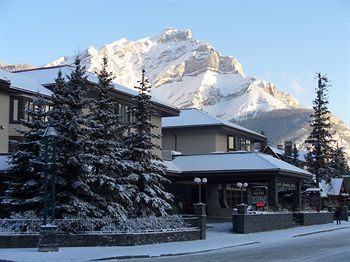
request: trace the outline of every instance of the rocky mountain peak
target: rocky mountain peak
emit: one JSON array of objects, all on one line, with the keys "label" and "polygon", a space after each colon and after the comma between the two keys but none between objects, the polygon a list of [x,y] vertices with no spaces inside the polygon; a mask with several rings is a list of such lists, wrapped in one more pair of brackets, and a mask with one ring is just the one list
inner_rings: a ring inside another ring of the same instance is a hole
[{"label": "rocky mountain peak", "polygon": [[192,32],[190,29],[180,30],[179,30],[175,28],[170,28],[165,30],[157,37],[156,37],[160,43],[167,43],[172,42],[185,41],[192,38]]}]

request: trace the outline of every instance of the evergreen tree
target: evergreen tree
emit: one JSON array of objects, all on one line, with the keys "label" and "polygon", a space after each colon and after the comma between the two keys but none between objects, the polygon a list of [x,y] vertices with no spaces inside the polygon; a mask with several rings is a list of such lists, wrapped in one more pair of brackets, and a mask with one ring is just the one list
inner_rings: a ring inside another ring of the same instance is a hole
[{"label": "evergreen tree", "polygon": [[23,127],[25,128],[16,130],[24,137],[21,141],[13,141],[17,151],[11,156],[9,161],[11,169],[8,172],[11,177],[13,177],[13,180],[8,181],[8,186],[0,205],[2,212],[9,214],[11,212],[22,212],[32,210],[38,213],[42,210],[42,177],[44,168],[43,149],[42,137],[47,125],[45,121],[47,114],[46,110],[47,106],[47,101],[38,93],[31,103],[26,107],[26,119],[22,120]]},{"label": "evergreen tree", "polygon": [[293,162],[292,164],[298,167],[299,167],[299,157],[300,155],[295,143],[294,144],[292,151]]},{"label": "evergreen tree", "polygon": [[57,217],[82,216],[89,216],[93,217],[95,214],[94,198],[87,182],[86,173],[86,167],[84,163],[84,144],[85,138],[83,128],[86,124],[83,112],[87,107],[86,92],[87,77],[85,67],[81,66],[79,57],[77,56],[74,63],[74,67],[68,77],[67,83],[59,71],[52,97],[52,109],[50,112],[50,119],[51,123],[56,129],[59,135],[57,143],[57,198],[56,212]]},{"label": "evergreen tree", "polygon": [[96,196],[96,201],[97,206],[95,212],[100,216],[108,216],[116,218],[121,218],[126,217],[126,208],[130,208],[132,204],[131,197],[131,188],[128,184],[128,163],[122,158],[126,155],[126,150],[124,141],[125,125],[121,123],[121,118],[118,112],[118,103],[112,98],[110,93],[113,88],[112,82],[113,78],[111,73],[107,71],[108,61],[104,56],[101,71],[97,72],[98,80],[97,98],[91,99],[86,131],[87,137],[85,144],[86,152],[86,163],[90,168],[88,179],[90,187]]},{"label": "evergreen tree", "polygon": [[311,116],[311,124],[312,130],[309,136],[306,141],[308,145],[308,153],[306,158],[308,169],[311,173],[315,174],[316,178],[316,183],[318,186],[321,179],[324,179],[329,182],[332,176],[332,171],[328,168],[331,161],[331,153],[332,151],[331,144],[333,141],[331,131],[330,112],[328,108],[328,104],[327,87],[329,86],[329,82],[327,77],[318,73],[317,75],[318,85],[316,89],[316,97],[313,102],[313,106],[314,112]]},{"label": "evergreen tree", "polygon": [[343,147],[339,147],[339,145],[337,144],[335,149],[334,149],[332,158],[330,166],[333,170],[333,176],[336,177],[341,177],[345,176],[350,175],[350,171],[349,166],[347,161],[348,161],[343,150]]},{"label": "evergreen tree", "polygon": [[165,191],[165,185],[170,182],[163,176],[165,173],[165,166],[160,162],[160,158],[154,153],[153,149],[160,149],[160,147],[155,144],[153,140],[161,138],[157,135],[151,132],[156,126],[151,123],[151,117],[154,112],[154,110],[149,93],[151,88],[147,79],[145,79],[145,72],[143,69],[141,81],[138,81],[139,86],[134,87],[139,90],[139,94],[135,99],[135,104],[132,109],[132,112],[135,120],[132,126],[133,130],[128,139],[128,146],[129,148],[128,157],[133,163],[132,173],[136,176],[136,181],[137,191],[134,198],[136,210],[138,216],[155,215],[166,215],[168,210],[172,209],[169,203],[172,201],[172,195]]}]

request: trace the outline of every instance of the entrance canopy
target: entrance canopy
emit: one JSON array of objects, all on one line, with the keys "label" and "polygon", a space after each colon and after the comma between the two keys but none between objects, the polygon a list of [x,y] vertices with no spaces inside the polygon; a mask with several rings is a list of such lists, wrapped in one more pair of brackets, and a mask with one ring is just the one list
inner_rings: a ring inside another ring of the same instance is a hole
[{"label": "entrance canopy", "polygon": [[[279,197],[281,201],[289,201],[286,205],[292,206],[298,209],[301,205],[301,184],[306,180],[312,180],[313,176],[311,173],[266,154],[253,152],[239,151],[232,152],[203,154],[177,155],[173,156],[172,160],[163,161],[167,168],[166,174],[168,178],[174,182],[180,192],[181,187],[188,185],[195,185],[193,181],[194,177],[207,178],[206,191],[206,201],[208,209],[208,215],[215,216],[226,215],[232,212],[229,205],[225,202],[227,198],[232,200],[227,188],[235,190],[242,194],[239,189],[234,188],[237,183],[247,182],[249,186],[245,189],[246,200],[244,203],[252,204],[252,191],[257,186],[266,186],[268,190],[267,197],[269,206],[279,206]],[[177,198],[184,199],[184,197],[175,194]],[[286,198],[292,194],[293,197]]]},{"label": "entrance canopy", "polygon": [[265,173],[277,173],[301,179],[305,179],[307,180],[312,179],[312,174],[304,170],[266,154],[253,152],[238,151],[233,152],[202,154],[180,155],[174,156],[172,161],[164,161],[164,163],[167,167],[167,173],[169,176],[180,177],[184,177],[198,174],[213,175],[226,175],[242,174],[247,173],[252,174]]}]

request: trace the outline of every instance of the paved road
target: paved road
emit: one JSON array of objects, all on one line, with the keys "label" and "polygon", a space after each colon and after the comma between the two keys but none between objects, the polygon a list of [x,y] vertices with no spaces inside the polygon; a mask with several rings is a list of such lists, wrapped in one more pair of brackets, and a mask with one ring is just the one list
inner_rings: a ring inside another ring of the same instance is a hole
[{"label": "paved road", "polygon": [[240,261],[244,262],[251,261],[311,261],[320,262],[324,261],[331,262],[341,262],[350,261],[350,237],[349,230],[335,230],[337,231],[327,232],[310,235],[282,240],[283,241],[274,240],[242,247],[236,247],[202,253],[170,257],[153,258],[145,259],[133,259],[128,261],[138,262],[142,261],[149,262],[194,262],[213,261],[218,262],[235,261]]}]

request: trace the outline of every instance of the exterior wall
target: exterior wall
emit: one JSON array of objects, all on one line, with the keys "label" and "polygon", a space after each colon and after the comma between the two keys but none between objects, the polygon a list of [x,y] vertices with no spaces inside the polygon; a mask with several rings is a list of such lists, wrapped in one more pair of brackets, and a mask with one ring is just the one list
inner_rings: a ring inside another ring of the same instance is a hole
[{"label": "exterior wall", "polygon": [[299,213],[295,213],[294,216],[299,222],[300,224],[305,226],[319,224],[333,223],[333,213],[329,212],[324,213],[320,212],[304,212],[306,213],[301,212]]},{"label": "exterior wall", "polygon": [[216,149],[215,151],[227,152],[227,139],[228,141],[227,135],[229,135],[223,132],[218,132],[216,135]]},{"label": "exterior wall", "polygon": [[[182,231],[168,232],[158,232],[134,234],[121,233],[101,234],[100,233],[94,234],[58,234],[58,243],[60,247],[96,246],[129,246],[151,244],[169,242],[188,241],[201,239],[201,230],[196,228],[188,229]],[[0,248],[24,248],[37,247],[39,240],[39,234],[13,234],[9,235],[0,235]]]},{"label": "exterior wall", "polygon": [[233,229],[234,232],[246,234],[249,233],[268,231],[281,229],[290,228],[294,226],[293,217],[293,213],[272,213],[270,214],[236,214],[232,215]]},{"label": "exterior wall", "polygon": [[[151,122],[152,124],[157,126],[156,128],[152,129],[152,132],[157,135],[159,135],[159,138],[154,138],[153,141],[155,144],[161,147],[162,146],[161,142],[162,142],[161,134],[162,136],[161,116],[157,115],[153,115],[151,118]],[[161,149],[155,149],[154,151],[160,158],[161,156]]]},{"label": "exterior wall", "polygon": [[[236,136],[236,148],[239,142],[240,135],[228,132],[224,130],[220,130],[219,128],[213,129],[205,129],[205,127],[197,127],[199,128],[187,129],[174,129],[170,130],[168,129],[163,130],[163,138],[162,140],[163,150],[172,150],[179,151],[185,154],[192,153],[200,153],[223,152],[228,152],[228,135]],[[254,145],[253,140],[249,139],[251,143],[251,150],[254,150]],[[247,139],[249,138],[244,137],[243,138]],[[239,150],[237,147],[235,150]]]},{"label": "exterior wall", "polygon": [[0,127],[3,126],[3,130],[1,127],[0,130],[0,153],[7,153],[8,151],[8,146],[9,140],[8,142],[9,134],[9,116],[10,100],[10,96],[2,93],[0,93]]},{"label": "exterior wall", "polygon": [[183,154],[200,153],[208,153],[217,151],[216,142],[216,131],[212,130],[205,130],[177,130],[176,132],[172,132],[167,130],[163,130],[163,137],[162,141],[163,145],[163,150],[174,150],[182,152]]}]

